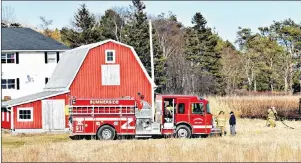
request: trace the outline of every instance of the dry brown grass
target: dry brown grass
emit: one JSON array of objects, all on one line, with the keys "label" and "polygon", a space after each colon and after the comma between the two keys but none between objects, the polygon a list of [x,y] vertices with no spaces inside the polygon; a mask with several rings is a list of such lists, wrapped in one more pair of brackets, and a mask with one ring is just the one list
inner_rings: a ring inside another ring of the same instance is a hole
[{"label": "dry brown grass", "polygon": [[221,110],[226,111],[226,113],[229,113],[230,111],[234,111],[237,115],[243,118],[265,118],[267,114],[267,109],[271,107],[271,106],[275,106],[277,111],[281,117],[291,117],[296,116],[296,111],[298,110],[299,104],[299,98],[301,98],[301,96],[247,96],[241,97],[236,96],[238,97],[209,97],[210,104],[214,114],[218,114],[216,113]]},{"label": "dry brown grass", "polygon": [[[202,161],[213,162],[220,161],[224,162],[233,161],[241,162],[243,161],[270,162],[283,161],[297,162],[301,162],[301,121],[284,121],[290,126],[294,127],[294,130],[286,128],[281,122],[277,121],[277,128],[271,128],[264,127],[266,120],[250,119],[243,119],[237,118],[237,136],[233,137],[228,135],[225,137],[211,137],[204,139],[199,138],[193,139],[160,139],[138,140],[121,140],[109,141],[87,140],[74,141],[70,140],[67,134],[54,135],[56,134],[47,135],[46,134],[34,135],[12,136],[8,134],[2,134],[2,159],[6,162],[89,162],[143,162],[147,161],[172,162],[181,162]],[[212,111],[215,114],[221,110],[228,112],[232,110],[239,115],[257,115],[265,114],[266,109],[272,105],[276,106],[278,111],[287,111],[298,106],[299,97],[286,96],[284,97],[209,97]],[[229,125],[226,130],[229,131]]]},{"label": "dry brown grass", "polygon": [[138,140],[120,140],[110,141],[88,140],[73,141],[68,139],[68,135],[33,135],[20,137],[4,134],[2,140],[2,155],[3,161],[16,162],[71,162],[120,162],[137,161],[141,162],[150,161],[170,162],[181,161],[185,162],[198,161],[207,161],[211,162],[216,161],[256,161],[261,162],[288,161],[301,162],[301,131],[301,122],[286,122],[296,130],[288,129],[279,122],[277,122],[277,128],[268,128],[264,127],[266,121],[262,120],[238,119],[237,136],[233,137],[228,135],[225,137],[211,137],[203,139],[202,138],[188,139],[160,139]]}]

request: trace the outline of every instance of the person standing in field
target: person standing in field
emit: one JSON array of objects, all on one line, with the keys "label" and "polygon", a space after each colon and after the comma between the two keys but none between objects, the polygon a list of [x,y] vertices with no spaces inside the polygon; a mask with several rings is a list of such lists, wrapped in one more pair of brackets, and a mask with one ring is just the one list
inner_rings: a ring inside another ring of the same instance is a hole
[{"label": "person standing in field", "polygon": [[230,117],[229,122],[231,135],[234,136],[236,135],[235,127],[236,125],[236,118],[232,110],[230,113]]},{"label": "person standing in field", "polygon": [[277,110],[276,112],[275,107],[270,107],[272,108],[268,109],[268,115],[267,120],[269,124],[268,126],[271,127],[276,127],[276,123],[275,122],[277,114]]},{"label": "person standing in field", "polygon": [[225,115],[223,111],[220,111],[219,114],[216,119],[217,125],[217,127],[221,129],[222,138],[224,136],[225,132],[226,119]]}]

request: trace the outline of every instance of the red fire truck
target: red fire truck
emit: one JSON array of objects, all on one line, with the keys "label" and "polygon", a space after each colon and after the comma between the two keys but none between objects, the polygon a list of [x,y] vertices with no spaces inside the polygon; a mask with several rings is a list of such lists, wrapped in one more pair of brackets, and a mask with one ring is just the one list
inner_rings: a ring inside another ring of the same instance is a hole
[{"label": "red fire truck", "polygon": [[[180,138],[189,138],[193,136],[202,136],[207,137],[212,131],[212,115],[210,112],[209,102],[205,99],[199,98],[197,96],[179,95],[156,95],[155,102],[155,115],[153,115],[152,107],[145,101],[141,99],[137,100],[129,97],[116,99],[73,99],[70,106],[70,113],[69,122],[71,134],[69,137],[73,139],[80,136],[96,136],[97,139],[106,140],[114,139],[118,136],[147,137],[174,136]],[[167,107],[172,108],[171,111],[167,110]]]}]

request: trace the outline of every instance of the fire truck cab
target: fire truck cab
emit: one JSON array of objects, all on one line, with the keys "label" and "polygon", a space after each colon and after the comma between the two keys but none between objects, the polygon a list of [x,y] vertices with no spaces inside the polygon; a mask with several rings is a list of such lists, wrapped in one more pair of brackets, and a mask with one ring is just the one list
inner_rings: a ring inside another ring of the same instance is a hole
[{"label": "fire truck cab", "polygon": [[210,112],[209,102],[205,99],[200,98],[196,96],[180,95],[156,95],[155,102],[155,116],[150,104],[143,100],[136,100],[132,98],[108,99],[77,99],[72,102],[70,106],[70,114],[69,123],[71,134],[70,136],[72,139],[76,136],[82,136],[86,135],[96,136],[96,138],[106,140],[114,139],[118,136],[129,135],[136,137],[149,137],[172,136],[180,138],[189,138],[194,135],[208,136],[211,132],[212,126],[212,115]]}]

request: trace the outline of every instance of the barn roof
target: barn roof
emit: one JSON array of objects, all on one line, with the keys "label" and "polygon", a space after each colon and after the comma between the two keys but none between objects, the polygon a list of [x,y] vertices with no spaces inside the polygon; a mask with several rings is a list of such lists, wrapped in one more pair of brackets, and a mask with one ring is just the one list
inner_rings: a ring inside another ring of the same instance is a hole
[{"label": "barn roof", "polygon": [[71,49],[61,43],[58,42],[51,38],[47,37],[40,33],[29,28],[2,28],[2,35],[1,33],[2,39],[2,50],[5,51],[15,51],[30,50],[37,51],[56,50],[58,51],[62,50],[66,50]]},{"label": "barn roof", "polygon": [[38,100],[44,99],[50,97],[56,96],[64,93],[66,93],[69,91],[45,91],[41,92],[25,96],[15,99],[10,100],[8,101],[2,102],[2,107],[9,107],[18,105],[31,102]]},{"label": "barn roof", "polygon": [[90,49],[94,48],[101,45],[109,42],[113,42],[120,45],[130,48],[139,64],[149,82],[155,87],[157,86],[153,83],[153,82],[135,51],[133,47],[119,42],[111,39],[100,42],[86,45],[84,45],[74,49],[70,50],[64,52],[60,61],[56,67],[50,79],[44,88],[44,91],[50,91],[48,90],[55,91],[65,91],[69,90],[70,87],[86,57]]}]

